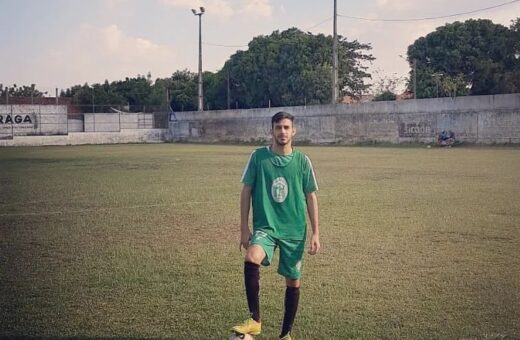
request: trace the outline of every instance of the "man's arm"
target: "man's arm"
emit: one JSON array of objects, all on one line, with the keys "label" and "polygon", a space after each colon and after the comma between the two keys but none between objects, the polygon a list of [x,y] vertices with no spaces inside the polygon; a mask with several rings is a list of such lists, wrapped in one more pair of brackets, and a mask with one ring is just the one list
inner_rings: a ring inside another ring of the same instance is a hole
[{"label": "man's arm", "polygon": [[307,209],[312,229],[312,235],[311,239],[310,244],[309,254],[314,255],[319,252],[321,246],[319,238],[319,221],[318,202],[316,192],[306,193],[306,199]]},{"label": "man's arm", "polygon": [[251,201],[251,197],[252,187],[247,185],[244,185],[241,192],[240,199],[240,221],[241,235],[239,249],[243,248],[247,249],[249,245],[249,241],[251,237],[251,232],[249,226],[249,214]]}]

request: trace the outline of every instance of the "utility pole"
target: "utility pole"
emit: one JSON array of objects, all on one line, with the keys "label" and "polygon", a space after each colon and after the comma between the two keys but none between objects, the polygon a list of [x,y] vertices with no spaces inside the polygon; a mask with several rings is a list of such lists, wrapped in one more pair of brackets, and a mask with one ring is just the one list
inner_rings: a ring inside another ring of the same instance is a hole
[{"label": "utility pole", "polygon": [[331,99],[332,104],[337,104],[338,100],[338,53],[337,30],[337,0],[334,0],[334,5],[333,28],[333,58],[332,62],[333,66],[332,75],[332,101]]},{"label": "utility pole", "polygon": [[202,59],[201,26],[201,18],[205,11],[204,7],[198,7],[200,8],[200,12],[198,12],[194,9],[192,9],[193,14],[199,17],[199,49],[198,72],[198,111],[202,111],[204,110],[203,105],[203,95],[202,72]]},{"label": "utility pole", "polygon": [[229,68],[227,68],[227,108],[229,111],[230,107],[230,77]]},{"label": "utility pole", "polygon": [[413,62],[413,66],[414,72],[413,70],[414,76],[413,82],[414,90],[414,99],[417,99],[417,59],[414,59]]}]

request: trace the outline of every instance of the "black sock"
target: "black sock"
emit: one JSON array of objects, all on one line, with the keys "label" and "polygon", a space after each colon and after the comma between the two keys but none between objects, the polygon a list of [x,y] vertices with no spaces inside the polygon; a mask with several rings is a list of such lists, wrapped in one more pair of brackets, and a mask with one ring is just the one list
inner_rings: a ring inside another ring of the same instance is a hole
[{"label": "black sock", "polygon": [[283,322],[282,329],[280,337],[287,335],[291,331],[296,314],[298,307],[300,292],[299,287],[291,287],[287,286],[285,296],[285,310]]},{"label": "black sock", "polygon": [[259,283],[260,275],[259,265],[249,262],[245,262],[244,267],[244,277],[246,293],[247,300],[250,313],[252,318],[256,321],[260,321],[259,293],[260,287]]}]

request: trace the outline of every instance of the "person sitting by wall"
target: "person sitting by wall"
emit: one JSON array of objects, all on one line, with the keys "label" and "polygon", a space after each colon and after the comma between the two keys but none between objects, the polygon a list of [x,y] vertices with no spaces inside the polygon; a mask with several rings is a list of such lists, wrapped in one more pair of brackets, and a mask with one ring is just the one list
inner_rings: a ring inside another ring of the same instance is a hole
[{"label": "person sitting by wall", "polygon": [[455,133],[451,130],[448,131],[444,130],[439,134],[438,139],[438,145],[443,146],[450,146],[454,145],[456,141],[455,137]]}]

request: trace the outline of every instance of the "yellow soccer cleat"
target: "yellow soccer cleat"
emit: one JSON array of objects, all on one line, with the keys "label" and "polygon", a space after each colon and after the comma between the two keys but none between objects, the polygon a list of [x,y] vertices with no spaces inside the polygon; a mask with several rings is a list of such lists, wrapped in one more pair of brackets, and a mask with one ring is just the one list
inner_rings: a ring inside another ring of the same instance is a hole
[{"label": "yellow soccer cleat", "polygon": [[241,324],[233,327],[231,330],[239,334],[244,334],[259,335],[261,332],[261,323],[254,320],[254,319],[250,318],[246,320]]},{"label": "yellow soccer cleat", "polygon": [[291,333],[287,333],[284,337],[280,338],[280,340],[294,340],[293,336],[292,338],[290,334]]}]

